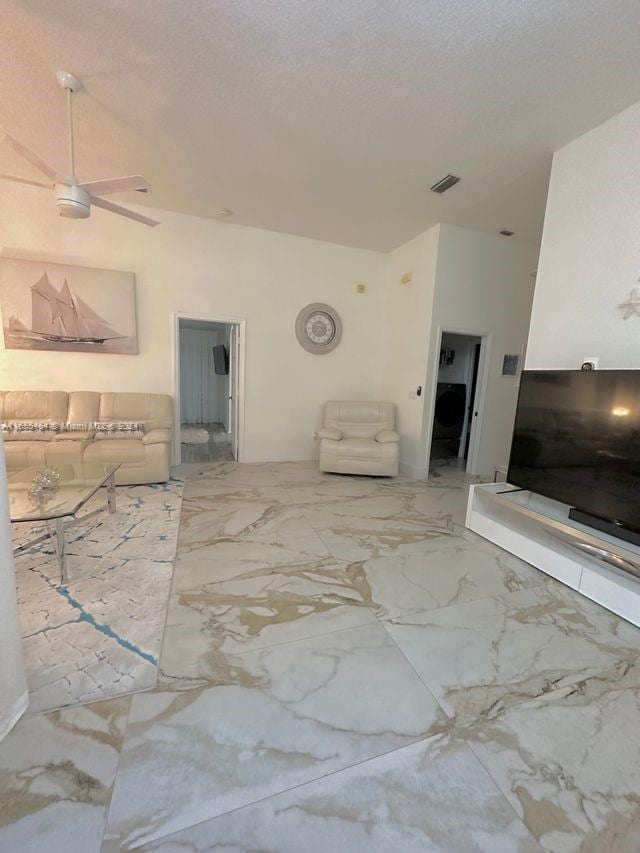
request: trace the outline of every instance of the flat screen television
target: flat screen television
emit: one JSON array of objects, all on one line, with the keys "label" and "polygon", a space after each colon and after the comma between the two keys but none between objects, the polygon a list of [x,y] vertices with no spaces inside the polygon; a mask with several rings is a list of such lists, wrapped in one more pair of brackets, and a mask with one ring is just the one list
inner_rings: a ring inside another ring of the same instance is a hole
[{"label": "flat screen television", "polygon": [[626,370],[564,371],[522,371],[521,382],[508,473],[508,483],[559,501],[572,507],[569,518],[640,545],[640,371]]},{"label": "flat screen television", "polygon": [[214,367],[215,373],[218,375],[227,375],[229,372],[229,358],[228,351],[225,345],[221,344],[213,347]]}]

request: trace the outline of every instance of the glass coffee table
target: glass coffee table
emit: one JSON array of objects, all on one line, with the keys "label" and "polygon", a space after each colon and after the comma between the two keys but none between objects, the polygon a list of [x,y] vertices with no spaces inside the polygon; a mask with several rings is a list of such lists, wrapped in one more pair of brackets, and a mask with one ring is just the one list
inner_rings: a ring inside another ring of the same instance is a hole
[{"label": "glass coffee table", "polygon": [[[48,538],[53,539],[60,568],[62,583],[67,581],[65,553],[65,531],[75,524],[106,510],[115,514],[116,508],[115,474],[120,464],[94,464],[72,463],[53,466],[43,465],[28,467],[12,473],[7,476],[10,507],[10,519],[12,523],[46,522],[47,531],[18,547],[12,552],[17,555]],[[78,514],[102,486],[106,487],[107,498],[106,503],[88,513]]]}]

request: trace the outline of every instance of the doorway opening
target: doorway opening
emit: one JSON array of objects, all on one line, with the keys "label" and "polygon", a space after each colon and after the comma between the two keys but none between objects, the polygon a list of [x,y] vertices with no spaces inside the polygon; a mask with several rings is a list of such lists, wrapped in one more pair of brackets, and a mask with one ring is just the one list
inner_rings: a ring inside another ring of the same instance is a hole
[{"label": "doorway opening", "polygon": [[472,455],[477,443],[476,431],[479,425],[479,378],[483,353],[483,336],[442,331],[434,406],[430,456],[430,463],[434,466],[450,466],[471,472],[473,465]]},{"label": "doorway opening", "polygon": [[175,316],[176,441],[174,457],[178,463],[211,463],[238,460],[240,455],[240,407],[242,366],[241,353],[241,336],[242,322],[225,319],[204,319],[196,317]]}]

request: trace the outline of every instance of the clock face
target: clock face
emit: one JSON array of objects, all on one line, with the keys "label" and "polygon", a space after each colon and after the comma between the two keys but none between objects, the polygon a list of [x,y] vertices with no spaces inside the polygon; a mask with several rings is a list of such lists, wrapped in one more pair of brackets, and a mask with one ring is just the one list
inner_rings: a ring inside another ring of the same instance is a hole
[{"label": "clock face", "polygon": [[315,354],[322,354],[330,352],[338,345],[342,331],[341,321],[336,311],[324,303],[314,303],[307,306],[300,311],[296,321],[296,334],[301,345],[309,352]]},{"label": "clock face", "polygon": [[329,344],[335,336],[336,328],[334,321],[327,313],[318,311],[308,316],[305,325],[305,332],[309,340],[314,344],[325,345]]}]

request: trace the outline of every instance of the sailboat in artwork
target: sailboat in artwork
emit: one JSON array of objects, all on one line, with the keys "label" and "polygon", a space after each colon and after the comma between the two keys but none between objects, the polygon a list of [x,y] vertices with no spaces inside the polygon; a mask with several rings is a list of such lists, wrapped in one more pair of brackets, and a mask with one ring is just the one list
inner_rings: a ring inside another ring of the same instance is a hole
[{"label": "sailboat in artwork", "polygon": [[65,276],[63,286],[58,290],[53,286],[45,272],[31,288],[32,317],[31,328],[11,328],[14,334],[22,334],[32,338],[64,343],[102,344],[107,340],[121,339],[127,337],[118,332],[73,292]]}]

